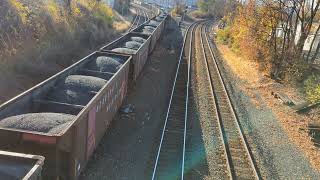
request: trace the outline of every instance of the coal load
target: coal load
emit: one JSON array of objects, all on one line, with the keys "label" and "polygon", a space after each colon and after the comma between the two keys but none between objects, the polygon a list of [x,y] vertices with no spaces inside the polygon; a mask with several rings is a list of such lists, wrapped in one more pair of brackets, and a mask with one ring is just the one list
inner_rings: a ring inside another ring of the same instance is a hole
[{"label": "coal load", "polygon": [[156,17],[155,20],[158,21],[162,21],[163,19],[163,17]]},{"label": "coal load", "polygon": [[154,31],[155,29],[155,27],[149,26],[144,26],[144,29],[151,30],[149,31]]},{"label": "coal load", "polygon": [[47,98],[47,100],[59,102],[66,103],[70,104],[79,105],[85,106],[93,97],[93,96],[94,95],[79,91],[75,91],[67,89],[59,89],[61,90],[57,90],[50,94]]},{"label": "coal load", "polygon": [[138,50],[141,46],[141,44],[135,41],[129,41],[125,43],[125,47],[131,49]]},{"label": "coal load", "polygon": [[107,82],[107,81],[101,78],[93,77],[94,76],[74,75],[70,75],[57,85],[57,88],[56,88],[48,95],[47,100],[55,101],[65,103],[85,106],[92,99],[94,95],[92,92],[98,92]]},{"label": "coal load", "polygon": [[126,48],[116,48],[111,50],[114,52],[128,54],[136,54],[136,51],[132,49]]},{"label": "coal load", "polygon": [[142,33],[150,35],[148,34],[152,34],[155,28],[150,26],[145,26],[143,30],[142,29]]},{"label": "coal load", "polygon": [[96,60],[91,63],[90,63],[88,68],[92,70],[96,70],[102,72],[108,72],[115,73],[120,69],[122,64],[119,62],[123,62],[123,60],[119,58],[113,57],[100,56],[96,58]]},{"label": "coal load", "polygon": [[139,37],[131,37],[131,40],[134,41],[138,42],[142,44],[146,42],[147,41],[143,38]]},{"label": "coal load", "polygon": [[29,114],[25,114],[14,116],[9,117],[2,120],[0,120],[0,127],[7,128],[17,129],[45,133],[52,135],[55,135],[60,133],[68,127],[71,123],[75,117],[75,116],[67,114],[57,113],[31,113]]},{"label": "coal load", "polygon": [[78,92],[87,92],[91,91],[98,92],[107,82],[107,81],[101,78],[93,77],[94,76],[75,75],[71,75],[66,78],[65,79],[60,86],[63,86],[65,90],[66,89],[72,90]]},{"label": "coal load", "polygon": [[141,32],[142,34],[151,35],[152,33],[153,32],[147,29],[143,29]]},{"label": "coal load", "polygon": [[152,20],[147,24],[149,25],[157,27],[159,24],[159,22]]}]

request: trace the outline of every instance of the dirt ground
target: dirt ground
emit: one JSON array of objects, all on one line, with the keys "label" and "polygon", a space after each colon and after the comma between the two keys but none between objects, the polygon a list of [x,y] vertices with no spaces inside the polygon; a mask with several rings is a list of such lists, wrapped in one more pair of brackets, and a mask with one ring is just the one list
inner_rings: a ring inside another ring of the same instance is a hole
[{"label": "dirt ground", "polygon": [[319,171],[313,169],[319,169],[320,156],[319,151],[313,146],[310,138],[305,130],[308,123],[311,119],[307,115],[295,113],[292,109],[280,102],[271,95],[271,92],[282,92],[297,100],[303,99],[300,93],[294,89],[275,82],[265,76],[257,70],[257,63],[246,60],[233,53],[227,46],[222,45],[218,45],[220,63],[224,68],[225,74],[225,78],[229,79],[228,88],[232,95],[243,127],[250,143],[253,147],[253,152],[262,172],[263,177],[268,179],[272,178],[301,179],[319,179]]},{"label": "dirt ground", "polygon": [[108,131],[95,152],[92,159],[88,164],[87,168],[83,173],[80,179],[84,180],[101,179],[149,179],[151,174],[159,141],[161,130],[165,117],[165,113],[167,109],[172,83],[178,59],[181,44],[183,36],[183,32],[178,28],[176,21],[171,21],[170,26],[163,34],[167,35],[162,37],[149,59],[140,76],[134,88],[130,89],[124,105],[133,105],[134,109],[134,113],[124,114],[119,113],[112,123]]}]

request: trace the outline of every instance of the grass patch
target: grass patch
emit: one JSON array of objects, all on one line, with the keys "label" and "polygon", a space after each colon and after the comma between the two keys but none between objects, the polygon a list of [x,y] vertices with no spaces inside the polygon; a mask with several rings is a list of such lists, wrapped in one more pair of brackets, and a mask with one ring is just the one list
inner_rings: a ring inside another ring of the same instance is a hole
[{"label": "grass patch", "polygon": [[320,101],[320,75],[316,74],[311,74],[304,82],[304,86],[305,92],[307,96],[307,99],[313,103],[319,103]]}]

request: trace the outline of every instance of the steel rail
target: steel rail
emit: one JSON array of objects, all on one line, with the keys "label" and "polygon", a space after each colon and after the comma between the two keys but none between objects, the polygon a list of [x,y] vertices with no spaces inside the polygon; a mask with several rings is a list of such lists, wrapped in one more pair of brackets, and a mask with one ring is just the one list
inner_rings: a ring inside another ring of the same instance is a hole
[{"label": "steel rail", "polygon": [[140,23],[141,15],[141,10],[137,8],[137,12],[138,20],[137,19],[135,26],[134,24],[134,28],[138,27]]},{"label": "steel rail", "polygon": [[[180,68],[183,58],[183,54],[185,50],[186,43],[188,35],[189,34],[191,33],[190,44],[191,45],[192,39],[194,28],[196,23],[194,23],[189,26],[188,27],[184,36],[184,40],[183,45],[181,49],[179,60],[175,76],[174,82],[172,88],[170,99],[167,110],[166,117],[162,131],[160,143],[158,149],[156,158],[153,170],[152,179],[153,180],[155,179],[156,174],[158,166],[159,160],[160,155],[163,144],[164,137],[166,130],[170,112],[171,107],[174,94],[178,76]],[[184,131],[184,149],[183,149],[185,152],[185,139],[186,134]],[[184,164],[182,164],[182,170],[181,174],[185,173],[184,172]],[[185,153],[183,152],[182,156],[183,162],[184,160]],[[183,179],[183,175],[181,176],[182,178],[180,179]],[[186,128],[186,125],[183,127]],[[191,48],[191,46],[190,45],[190,50]],[[189,72],[188,75],[189,77]]]},{"label": "steel rail", "polygon": [[[191,62],[192,50],[192,46],[193,40],[192,42],[193,36],[194,27],[191,32],[191,36],[189,46],[188,62],[188,69],[187,74],[188,72],[187,83],[187,87],[186,85],[187,92],[186,96],[185,111],[184,128],[183,152],[182,159],[182,165],[181,180],[185,179],[184,178],[184,170],[185,158],[186,142],[187,122],[188,114],[188,110],[189,94],[190,76]],[[197,24],[194,26],[195,27]]]},{"label": "steel rail", "polygon": [[128,30],[127,32],[131,32],[134,28],[135,24],[137,24],[137,21],[139,23],[138,17],[139,18],[140,17],[138,11],[138,10],[139,9],[135,8],[136,9],[136,13],[135,18],[134,18],[132,23],[131,24],[131,25]]},{"label": "steel rail", "polygon": [[223,129],[222,124],[221,118],[218,115],[219,114],[218,109],[216,104],[216,100],[213,89],[213,84],[211,78],[211,74],[209,68],[208,60],[206,55],[205,53],[205,49],[202,36],[203,36],[202,32],[202,28],[204,27],[205,22],[199,27],[200,29],[200,39],[203,58],[205,60],[206,68],[206,73],[208,77],[209,81],[210,93],[213,99],[213,104],[215,108],[215,114],[217,114],[217,122],[219,127],[220,140],[221,140],[223,147],[223,149],[227,166],[227,170],[230,178],[232,178],[232,174],[230,166],[230,160],[229,160],[226,146],[222,129]]},{"label": "steel rail", "polygon": [[[223,91],[225,94],[227,98],[228,105],[232,113],[230,114],[232,115],[234,120],[242,142],[244,147],[246,151],[247,156],[250,162],[251,170],[252,168],[255,178],[256,179],[261,179],[259,173],[255,164],[251,153],[249,149],[249,145],[245,139],[239,120],[234,109],[234,107],[231,101],[229,93],[227,89],[226,90],[226,85],[224,80],[221,74],[221,70],[217,62],[217,58],[213,52],[211,42],[210,44],[208,36],[207,34],[207,30],[208,26],[207,23],[204,27],[203,31],[201,31],[201,40],[203,35],[204,35],[206,43],[207,43],[210,55],[211,55],[214,65],[214,67],[218,75],[218,79],[222,85]],[[206,58],[207,70],[210,74],[208,59]],[[230,159],[228,159],[228,162],[230,166]],[[232,177],[231,175],[231,179],[234,179],[233,175]],[[202,43],[203,47],[204,49],[204,43]],[[210,77],[210,82],[212,80]],[[221,128],[223,127],[220,124]],[[212,82],[211,82],[211,86],[212,84]],[[212,88],[214,88],[213,85]],[[222,133],[222,128],[221,131]]]}]

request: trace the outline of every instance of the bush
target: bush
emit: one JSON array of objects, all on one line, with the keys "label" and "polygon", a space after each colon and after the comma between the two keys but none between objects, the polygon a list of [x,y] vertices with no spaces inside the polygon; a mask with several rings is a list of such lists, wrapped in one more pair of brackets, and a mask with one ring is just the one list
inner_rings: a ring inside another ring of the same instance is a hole
[{"label": "bush", "polygon": [[207,18],[213,17],[212,16],[210,13],[197,10],[195,12],[194,10],[191,14],[193,17],[202,19]]},{"label": "bush", "polygon": [[105,4],[101,2],[99,3],[97,3],[96,6],[93,11],[94,13],[95,18],[102,20],[105,24],[107,24],[111,25],[113,16],[113,13],[111,8]]},{"label": "bush", "polygon": [[230,44],[231,38],[230,40],[231,36],[231,31],[229,26],[223,29],[219,29],[217,32],[217,40],[219,43],[226,44]]},{"label": "bush", "polygon": [[313,103],[317,103],[320,102],[320,75],[316,75],[314,74],[310,76],[304,81],[304,86],[305,92],[307,96],[307,99]]},{"label": "bush", "polygon": [[178,5],[173,9],[172,14],[173,16],[182,15],[183,15],[184,11],[184,6],[182,5]]}]

